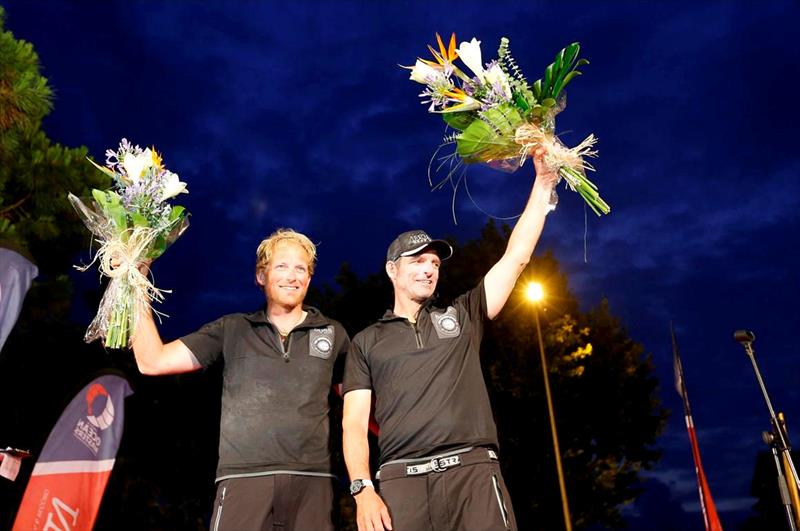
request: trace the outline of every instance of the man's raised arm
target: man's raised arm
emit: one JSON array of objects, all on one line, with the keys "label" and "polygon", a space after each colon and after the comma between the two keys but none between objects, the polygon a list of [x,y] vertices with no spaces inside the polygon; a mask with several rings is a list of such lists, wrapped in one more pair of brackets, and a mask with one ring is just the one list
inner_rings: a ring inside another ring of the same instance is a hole
[{"label": "man's raised arm", "polygon": [[549,203],[551,194],[558,178],[557,171],[548,171],[543,161],[545,150],[538,149],[533,158],[536,173],[536,177],[526,206],[511,234],[505,253],[486,275],[484,285],[487,303],[487,316],[493,320],[503,308],[514,287],[519,276],[528,264],[543,229],[545,218],[550,208]]},{"label": "man's raised arm", "polygon": [[[154,322],[151,309],[148,305],[139,312],[134,333],[131,339],[132,346],[138,369],[144,375],[161,375],[183,373],[198,370],[201,366],[188,347],[182,341],[177,340],[164,344]],[[145,262],[139,265],[140,272],[145,276],[149,274],[150,262]]]},{"label": "man's raised arm", "polygon": [[182,373],[194,371],[201,368],[200,364],[187,346],[182,341],[177,340],[164,344],[154,322],[151,310],[147,308],[140,313],[137,322],[135,331],[132,337],[132,346],[137,365],[141,373],[147,375],[161,375]]}]

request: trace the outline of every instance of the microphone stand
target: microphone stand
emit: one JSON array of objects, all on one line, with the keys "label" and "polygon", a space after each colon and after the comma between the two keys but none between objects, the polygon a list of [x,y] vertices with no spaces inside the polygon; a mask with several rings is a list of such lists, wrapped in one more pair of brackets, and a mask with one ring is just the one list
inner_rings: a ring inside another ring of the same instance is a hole
[{"label": "microphone stand", "polygon": [[788,440],[776,415],[754,356],[752,345],[754,338],[752,332],[746,340],[741,340],[738,331],[734,336],[743,346],[747,355],[751,362],[770,415],[771,423],[773,428],[772,433],[763,431],[762,436],[765,443],[771,447],[777,472],[778,486],[789,526],[792,531],[798,531],[795,523],[792,502],[786,477],[783,472],[780,456],[784,458],[789,467],[793,482],[800,488],[800,484],[795,466],[791,456]]}]

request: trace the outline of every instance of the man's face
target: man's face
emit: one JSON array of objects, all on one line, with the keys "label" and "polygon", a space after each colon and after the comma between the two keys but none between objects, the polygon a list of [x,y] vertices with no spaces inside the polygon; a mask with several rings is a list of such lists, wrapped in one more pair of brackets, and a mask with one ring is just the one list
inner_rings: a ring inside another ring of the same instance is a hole
[{"label": "man's face", "polygon": [[290,242],[282,242],[274,249],[271,259],[265,270],[263,276],[258,277],[258,282],[264,289],[269,304],[276,304],[288,308],[293,308],[302,304],[309,286],[311,277],[309,270],[310,258],[306,251],[298,244]]},{"label": "man's face", "polygon": [[438,280],[441,261],[436,251],[432,249],[425,249],[421,253],[408,257],[401,257],[398,261],[387,263],[387,272],[393,284],[396,296],[416,302],[421,303],[430,298],[435,291]]}]

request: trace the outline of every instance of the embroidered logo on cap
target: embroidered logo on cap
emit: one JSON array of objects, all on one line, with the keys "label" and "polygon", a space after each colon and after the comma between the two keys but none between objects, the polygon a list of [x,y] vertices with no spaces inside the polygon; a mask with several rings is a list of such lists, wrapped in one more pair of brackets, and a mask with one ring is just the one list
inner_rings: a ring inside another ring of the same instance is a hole
[{"label": "embroidered logo on cap", "polygon": [[414,245],[426,243],[432,241],[430,237],[426,233],[422,232],[422,233],[413,234],[409,236],[408,241],[409,244]]},{"label": "embroidered logo on cap", "polygon": [[445,312],[431,312],[431,318],[438,337],[442,339],[458,337],[460,334],[460,325],[455,307],[449,306]]},{"label": "embroidered logo on cap", "polygon": [[317,358],[326,359],[330,358],[333,350],[335,339],[335,335],[333,326],[328,326],[324,328],[312,329],[309,335],[309,354]]}]

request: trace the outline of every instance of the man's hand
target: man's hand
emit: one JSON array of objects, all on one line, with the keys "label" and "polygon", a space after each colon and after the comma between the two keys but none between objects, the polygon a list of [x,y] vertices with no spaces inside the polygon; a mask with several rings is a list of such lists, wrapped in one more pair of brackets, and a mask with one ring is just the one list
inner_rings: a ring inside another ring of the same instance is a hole
[{"label": "man's hand", "polygon": [[[147,277],[150,272],[150,266],[154,260],[151,259],[145,259],[137,264],[137,269],[143,276]],[[113,257],[110,262],[112,269],[117,269],[122,265],[122,261],[119,258]]]},{"label": "man's hand", "polygon": [[388,509],[380,496],[370,487],[366,487],[360,493],[355,496],[357,507],[357,519],[358,531],[379,531],[392,530],[391,520]]},{"label": "man's hand", "polygon": [[152,259],[147,259],[140,262],[138,263],[137,267],[139,271],[142,275],[146,277],[149,275],[150,271],[150,267],[153,261]]},{"label": "man's hand", "polygon": [[551,193],[558,181],[558,171],[548,168],[544,160],[547,151],[541,147],[535,150],[533,159],[536,175],[533,193],[538,197],[543,197],[549,203]]}]

